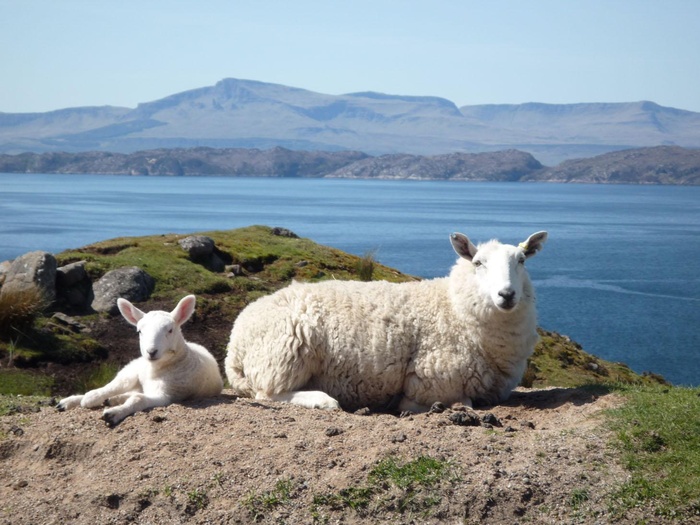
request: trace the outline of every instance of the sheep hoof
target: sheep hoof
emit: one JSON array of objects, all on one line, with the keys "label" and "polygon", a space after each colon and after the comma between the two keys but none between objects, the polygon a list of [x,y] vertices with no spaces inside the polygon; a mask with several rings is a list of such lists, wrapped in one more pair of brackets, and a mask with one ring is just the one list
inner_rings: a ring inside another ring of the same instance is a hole
[{"label": "sheep hoof", "polygon": [[118,425],[121,420],[114,414],[106,412],[102,415],[101,419],[106,422],[105,423],[107,427],[112,428],[113,428]]}]

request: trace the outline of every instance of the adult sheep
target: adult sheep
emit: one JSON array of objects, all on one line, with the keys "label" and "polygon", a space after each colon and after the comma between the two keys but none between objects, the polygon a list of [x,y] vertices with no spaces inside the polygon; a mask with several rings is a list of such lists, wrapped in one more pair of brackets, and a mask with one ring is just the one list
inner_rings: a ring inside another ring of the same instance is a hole
[{"label": "adult sheep", "polygon": [[505,400],[521,379],[537,340],[534,290],[524,265],[525,260],[539,252],[547,238],[547,232],[537,232],[517,246],[502,244],[495,240],[476,246],[463,234],[454,233],[449,240],[459,257],[449,277],[407,283],[336,281],[307,284],[295,283],[271,295],[258,299],[243,310],[233,325],[224,369],[236,394],[258,399],[288,402],[311,408],[343,408],[350,410],[365,406],[384,407],[400,395],[399,411],[427,411],[434,402],[471,404],[476,401],[492,404]]},{"label": "adult sheep", "polygon": [[157,406],[163,406],[188,399],[216,396],[222,391],[223,383],[217,362],[207,349],[200,345],[185,341],[180,328],[194,313],[196,299],[194,295],[189,295],[180,300],[173,312],[155,311],[145,313],[124,298],[117,299],[118,307],[124,318],[131,324],[136,326],[139,334],[141,356],[125,366],[112,381],[103,387],[92,390],[83,395],[74,395],[61,400],[56,407],[60,411],[77,407],[96,408],[106,403],[111,407],[104,410],[102,418],[109,426],[114,426],[133,413]]}]

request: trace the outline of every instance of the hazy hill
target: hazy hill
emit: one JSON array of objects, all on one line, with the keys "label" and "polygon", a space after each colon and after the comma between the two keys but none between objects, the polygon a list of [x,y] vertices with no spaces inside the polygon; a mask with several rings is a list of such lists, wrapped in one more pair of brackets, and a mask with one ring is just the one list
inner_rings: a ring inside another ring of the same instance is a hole
[{"label": "hazy hill", "polygon": [[522,180],[536,180],[554,182],[649,184],[700,185],[700,150],[667,146],[612,152],[592,158],[566,161],[555,167],[539,172],[529,174]]},{"label": "hazy hill", "polygon": [[60,151],[74,152],[91,150],[121,152],[177,147],[258,148],[265,149],[280,146],[290,149],[317,150],[353,150],[375,155],[394,153],[433,155],[457,152],[481,152],[516,149],[531,153],[544,164],[553,165],[565,159],[590,156],[626,148],[672,144],[687,147],[700,147],[700,113],[662,107],[650,102],[558,105],[538,104],[466,106],[459,109],[453,102],[437,97],[409,97],[368,92],[339,95],[322,94],[302,89],[248,80],[225,79],[212,86],[187,91],[129,108],[73,108],[45,113],[20,114],[0,113],[0,152],[9,153]]},{"label": "hazy hill", "polygon": [[103,152],[65,153],[24,153],[16,155],[0,155],[0,173],[54,173],[177,176],[217,175],[222,176],[363,178],[428,180],[519,181],[700,185],[700,149],[689,149],[672,146],[660,146],[617,151],[594,157],[567,161],[553,168],[544,167],[531,154],[515,150],[479,153],[456,153],[428,156],[404,154],[389,154],[373,157],[356,151],[302,151],[276,147],[269,150],[232,148],[218,149],[205,147],[147,150],[128,154]]}]

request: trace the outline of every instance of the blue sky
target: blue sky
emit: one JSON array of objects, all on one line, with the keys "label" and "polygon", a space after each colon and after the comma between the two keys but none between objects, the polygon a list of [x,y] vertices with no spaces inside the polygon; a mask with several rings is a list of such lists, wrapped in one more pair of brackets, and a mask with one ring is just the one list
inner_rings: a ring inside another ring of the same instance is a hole
[{"label": "blue sky", "polygon": [[469,104],[538,102],[553,103],[653,101],[663,105],[700,112],[700,0],[588,0],[584,1],[518,0],[392,0],[318,1],[304,0],[118,0],[0,0],[0,112],[29,112],[90,105],[133,106],[182,91],[210,85],[228,77],[278,83],[328,94],[374,91],[392,94],[445,97],[460,106]]}]

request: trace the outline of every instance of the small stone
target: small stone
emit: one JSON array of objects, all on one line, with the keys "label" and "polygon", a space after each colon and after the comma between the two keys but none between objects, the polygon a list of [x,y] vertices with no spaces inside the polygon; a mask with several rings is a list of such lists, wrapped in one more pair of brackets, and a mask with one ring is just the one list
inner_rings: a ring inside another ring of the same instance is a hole
[{"label": "small stone", "polygon": [[391,442],[394,443],[401,443],[407,440],[407,435],[403,433],[399,433],[394,435],[391,437]]},{"label": "small stone", "polygon": [[494,415],[494,414],[489,412],[482,417],[482,422],[485,424],[491,425],[493,427],[502,427],[502,423],[499,418]]},{"label": "small stone", "polygon": [[445,407],[443,403],[438,401],[438,402],[433,403],[429,411],[431,413],[441,413],[445,411]]},{"label": "small stone", "polygon": [[325,435],[329,437],[336,436],[342,433],[343,431],[342,429],[335,427],[330,427],[326,429],[325,434]]},{"label": "small stone", "polygon": [[479,418],[475,413],[467,412],[454,412],[449,416],[449,420],[453,422],[454,424],[462,426],[478,426],[482,423]]},{"label": "small stone", "polygon": [[363,408],[361,408],[355,411],[354,414],[360,416],[367,416],[371,413],[369,408],[365,407]]}]

